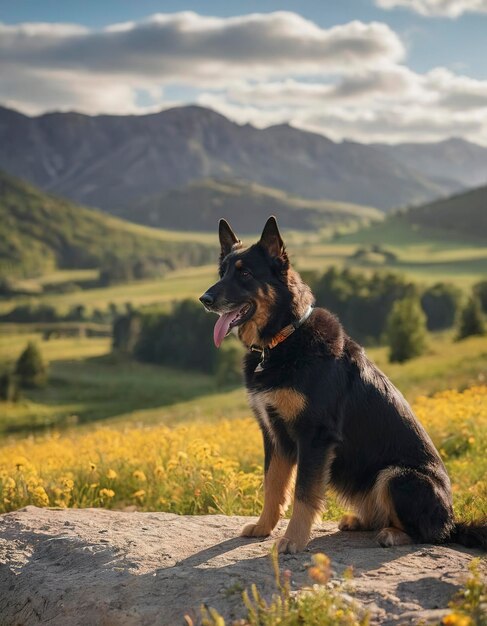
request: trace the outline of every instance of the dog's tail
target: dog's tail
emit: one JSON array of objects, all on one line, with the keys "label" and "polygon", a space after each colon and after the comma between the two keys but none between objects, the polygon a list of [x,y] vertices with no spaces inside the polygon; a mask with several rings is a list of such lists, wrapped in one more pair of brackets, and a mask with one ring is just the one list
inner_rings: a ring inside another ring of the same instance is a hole
[{"label": "dog's tail", "polygon": [[470,522],[456,522],[448,540],[452,542],[457,543],[470,548],[479,548],[487,552],[487,518],[486,520]]}]

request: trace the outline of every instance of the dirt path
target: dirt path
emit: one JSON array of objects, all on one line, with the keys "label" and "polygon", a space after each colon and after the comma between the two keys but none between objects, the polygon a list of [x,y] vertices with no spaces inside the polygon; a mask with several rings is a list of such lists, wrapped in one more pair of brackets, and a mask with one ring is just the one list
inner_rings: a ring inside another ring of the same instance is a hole
[{"label": "dirt path", "polygon": [[[121,513],[98,509],[57,510],[29,507],[0,517],[0,626],[28,626],[45,622],[53,626],[175,626],[182,624],[185,611],[195,617],[202,602],[215,607],[228,618],[241,617],[241,591],[253,581],[270,596],[275,587],[268,553],[273,541],[246,540],[238,537],[238,531],[248,518],[219,516],[179,516],[161,513]],[[338,574],[351,564],[355,572],[355,596],[373,612],[373,623],[384,625],[416,623],[419,619],[438,615],[437,607],[444,608],[466,573],[466,566],[476,552],[455,546],[441,547],[427,545],[384,549],[377,546],[372,533],[341,533],[334,523],[325,523],[316,529],[308,551],[298,555],[281,557],[282,566],[293,571],[293,586],[300,586],[306,579],[306,568],[312,552],[324,552],[329,555]]]}]

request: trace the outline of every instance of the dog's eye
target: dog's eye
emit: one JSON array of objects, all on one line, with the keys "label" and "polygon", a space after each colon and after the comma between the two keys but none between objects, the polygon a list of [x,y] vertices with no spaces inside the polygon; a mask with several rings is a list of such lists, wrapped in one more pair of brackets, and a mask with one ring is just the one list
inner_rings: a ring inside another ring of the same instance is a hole
[{"label": "dog's eye", "polygon": [[246,269],[242,269],[240,272],[240,276],[244,279],[246,279],[251,278],[252,274],[247,270]]}]

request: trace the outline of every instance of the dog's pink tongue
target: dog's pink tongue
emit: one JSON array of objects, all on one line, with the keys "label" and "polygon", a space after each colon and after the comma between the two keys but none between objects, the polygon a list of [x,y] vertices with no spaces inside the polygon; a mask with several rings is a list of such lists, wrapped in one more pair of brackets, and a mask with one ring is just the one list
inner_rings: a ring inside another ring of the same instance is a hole
[{"label": "dog's pink tongue", "polygon": [[214,328],[214,342],[217,348],[219,348],[224,339],[228,332],[230,325],[232,321],[237,315],[239,311],[233,311],[229,313],[222,314],[217,321]]}]

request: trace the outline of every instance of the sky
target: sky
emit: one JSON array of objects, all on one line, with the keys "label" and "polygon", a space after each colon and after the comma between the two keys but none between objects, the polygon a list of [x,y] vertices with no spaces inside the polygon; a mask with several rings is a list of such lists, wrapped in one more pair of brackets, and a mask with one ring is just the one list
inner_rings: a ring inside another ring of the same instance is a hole
[{"label": "sky", "polygon": [[0,7],[0,103],[32,116],[56,110],[73,110],[88,114],[143,114],[190,103],[210,107],[237,122],[261,127],[286,122],[301,128],[324,134],[332,139],[391,143],[442,140],[455,135],[487,146],[487,0],[308,0],[277,2],[269,0],[179,0],[83,0],[2,0]]}]

